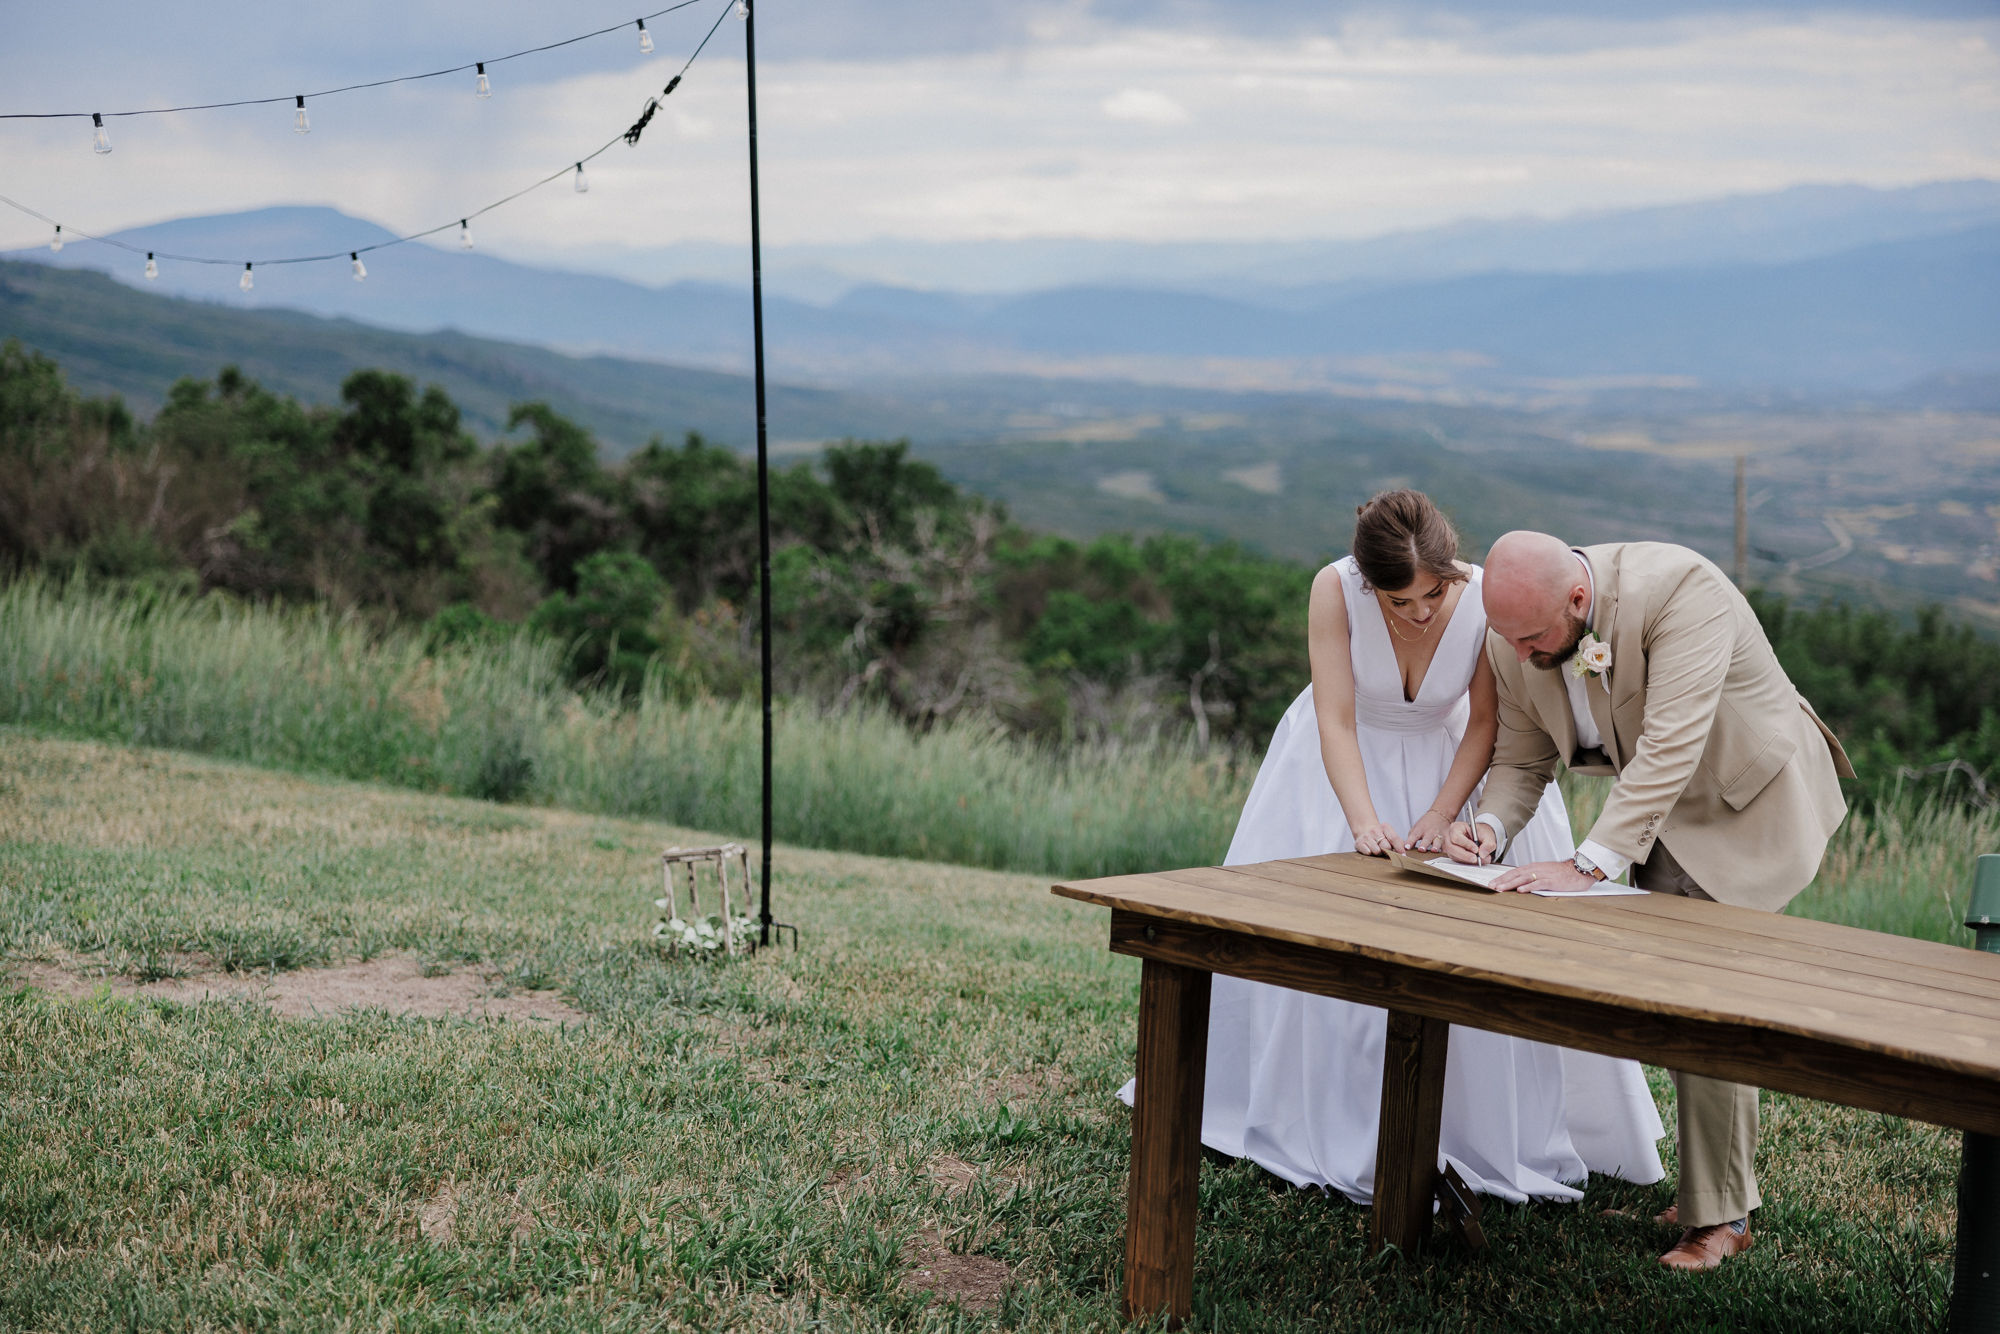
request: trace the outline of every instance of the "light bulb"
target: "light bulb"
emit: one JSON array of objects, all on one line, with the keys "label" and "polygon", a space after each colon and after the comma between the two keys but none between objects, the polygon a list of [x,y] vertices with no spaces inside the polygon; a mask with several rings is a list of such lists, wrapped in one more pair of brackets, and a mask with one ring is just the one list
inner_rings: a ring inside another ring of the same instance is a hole
[{"label": "light bulb", "polygon": [[642,54],[650,54],[655,50],[653,40],[647,29],[643,19],[638,19],[637,23],[639,34],[639,48]]},{"label": "light bulb", "polygon": [[51,251],[58,252],[62,250],[64,243],[61,226],[56,224],[50,246]]},{"label": "light bulb", "polygon": [[144,272],[145,278],[149,280],[158,280],[159,270],[153,252],[148,252]]},{"label": "light bulb", "polygon": [[573,181],[575,191],[580,194],[589,192],[589,184],[581,162],[577,162]]},{"label": "light bulb", "polygon": [[476,97],[486,99],[491,97],[491,91],[490,82],[483,62],[478,62],[477,70]]},{"label": "light bulb", "polygon": [[252,290],[254,285],[252,271],[252,266],[251,262],[246,262],[239,283],[240,291],[248,292]]},{"label": "light bulb", "polygon": [[112,151],[112,146],[109,140],[107,131],[100,113],[92,113],[94,130],[93,137],[93,151],[99,155],[108,154]]},{"label": "light bulb", "polygon": [[747,21],[750,16],[750,6],[747,0],[736,0],[735,15],[739,20]]},{"label": "light bulb", "polygon": [[295,133],[304,134],[311,132],[303,95],[296,95]]},{"label": "light bulb", "polygon": [[462,249],[469,251],[474,249],[474,243],[469,231],[467,220],[461,219],[460,242]]},{"label": "light bulb", "polygon": [[355,282],[360,282],[365,280],[367,276],[367,270],[359,256],[358,252],[350,252],[352,271],[352,277]]}]

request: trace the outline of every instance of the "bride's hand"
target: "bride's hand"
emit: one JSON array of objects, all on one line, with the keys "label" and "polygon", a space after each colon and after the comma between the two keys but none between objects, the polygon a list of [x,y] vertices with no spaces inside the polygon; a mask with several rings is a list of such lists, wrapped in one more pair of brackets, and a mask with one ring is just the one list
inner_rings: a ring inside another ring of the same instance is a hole
[{"label": "bride's hand", "polygon": [[1385,856],[1392,850],[1400,852],[1406,850],[1406,843],[1393,827],[1385,822],[1378,820],[1354,832],[1356,850],[1367,855]]},{"label": "bride's hand", "polygon": [[1407,846],[1414,851],[1437,852],[1444,849],[1451,822],[1448,817],[1434,809],[1425,812],[1411,828],[1406,839]]}]

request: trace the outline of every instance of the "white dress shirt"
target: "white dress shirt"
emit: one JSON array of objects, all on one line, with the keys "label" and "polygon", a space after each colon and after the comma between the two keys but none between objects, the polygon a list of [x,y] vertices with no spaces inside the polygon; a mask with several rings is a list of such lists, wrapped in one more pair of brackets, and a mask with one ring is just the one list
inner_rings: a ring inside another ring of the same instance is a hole
[{"label": "white dress shirt", "polygon": [[[1603,738],[1588,705],[1586,691],[1591,683],[1590,678],[1573,674],[1565,664],[1556,670],[1562,671],[1573,718],[1579,750],[1603,749]],[[1618,880],[1630,868],[1631,860],[1587,838],[1577,848],[1581,856],[1604,873],[1607,880]],[[1593,575],[1586,559],[1579,553],[1574,553],[1584,572],[1589,601],[1585,619],[1587,629],[1594,631],[1595,592]],[[1508,837],[1502,823],[1493,815],[1481,813],[1476,822],[1487,824],[1494,832],[1497,841],[1496,858],[1506,849]]]}]

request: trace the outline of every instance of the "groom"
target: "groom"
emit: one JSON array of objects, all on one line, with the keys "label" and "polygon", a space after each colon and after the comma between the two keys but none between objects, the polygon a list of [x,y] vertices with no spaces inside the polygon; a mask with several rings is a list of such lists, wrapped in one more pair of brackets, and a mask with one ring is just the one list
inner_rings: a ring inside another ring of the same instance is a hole
[{"label": "groom", "polygon": [[[1580,890],[1630,869],[1641,888],[1776,912],[1811,881],[1846,808],[1836,778],[1854,774],[1839,744],[1786,677],[1746,600],[1713,563],[1681,546],[1641,542],[1572,549],[1551,535],[1517,530],[1492,545],[1482,588],[1499,703],[1494,757],[1474,823],[1452,825],[1446,848],[1460,861],[1493,861],[1530,817],[1560,761],[1580,774],[1616,776],[1616,784],[1573,861],[1537,863],[1510,870],[1494,888]],[[1754,1177],[1758,1092],[1752,1087],[1675,1072],[1681,1171],[1676,1205],[1664,1217],[1686,1229],[1660,1262],[1673,1269],[1709,1269],[1752,1245],[1747,1215],[1761,1203]]]}]

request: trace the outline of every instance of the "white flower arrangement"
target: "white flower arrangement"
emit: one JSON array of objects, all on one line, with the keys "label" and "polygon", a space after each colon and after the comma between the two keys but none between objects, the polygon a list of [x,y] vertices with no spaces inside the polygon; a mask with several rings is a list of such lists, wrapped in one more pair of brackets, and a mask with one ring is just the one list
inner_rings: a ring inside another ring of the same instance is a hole
[{"label": "white flower arrangement", "polygon": [[1583,637],[1568,667],[1573,675],[1579,678],[1605,678],[1612,665],[1612,654],[1610,646],[1591,632]]},{"label": "white flower arrangement", "polygon": [[673,900],[666,898],[655,899],[655,906],[670,915],[654,923],[653,935],[674,950],[687,952],[699,956],[723,951],[729,938],[733,937],[739,948],[755,939],[755,920],[749,915],[736,916],[728,921],[726,934],[723,918],[712,915],[702,917],[692,922],[686,921],[675,914]]}]

